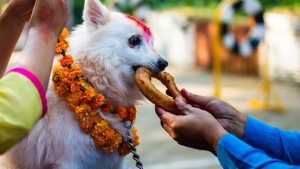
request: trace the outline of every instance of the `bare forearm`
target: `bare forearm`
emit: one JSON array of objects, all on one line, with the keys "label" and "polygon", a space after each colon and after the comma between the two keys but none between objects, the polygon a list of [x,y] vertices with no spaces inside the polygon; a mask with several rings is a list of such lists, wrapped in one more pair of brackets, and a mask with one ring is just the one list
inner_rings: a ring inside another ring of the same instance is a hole
[{"label": "bare forearm", "polygon": [[0,66],[0,79],[4,74],[6,69],[11,55],[18,40],[21,34],[25,24],[25,22],[23,22],[19,19],[12,15],[6,10],[0,17],[0,61],[1,59]]},{"label": "bare forearm", "polygon": [[[24,68],[28,70],[34,74],[40,81],[43,86],[44,90],[46,91],[48,86],[51,69],[52,67],[53,59],[55,55],[55,47],[57,39],[58,38],[53,35],[43,35],[43,33],[34,29],[30,29],[28,39],[28,41],[24,49],[20,58],[15,67],[19,67]],[[43,39],[43,37],[47,37],[47,39]]]}]

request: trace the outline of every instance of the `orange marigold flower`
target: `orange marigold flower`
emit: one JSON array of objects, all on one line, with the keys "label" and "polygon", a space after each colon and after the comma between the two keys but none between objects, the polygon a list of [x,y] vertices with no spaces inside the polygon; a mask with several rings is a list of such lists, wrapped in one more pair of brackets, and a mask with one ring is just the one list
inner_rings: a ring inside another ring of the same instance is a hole
[{"label": "orange marigold flower", "polygon": [[105,101],[103,105],[102,104],[101,109],[104,114],[108,114],[111,109],[113,108],[112,103],[111,101]]},{"label": "orange marigold flower", "polygon": [[76,119],[80,121],[84,119],[85,118],[87,117],[83,114],[81,113],[75,113],[74,116]]},{"label": "orange marigold flower", "polygon": [[127,116],[127,113],[125,108],[120,106],[116,107],[115,106],[115,110],[117,113],[113,115],[120,120],[124,120]]},{"label": "orange marigold flower", "polygon": [[67,101],[67,105],[70,110],[75,110],[78,105],[79,107],[81,96],[84,94],[82,93],[84,92],[80,91],[75,93],[68,95],[70,96],[66,99]]},{"label": "orange marigold flower", "polygon": [[70,92],[69,87],[65,84],[62,82],[60,81],[55,83],[54,81],[54,87],[56,91],[56,95],[60,97],[60,98],[64,100],[69,96]]},{"label": "orange marigold flower", "polygon": [[136,120],[136,109],[134,108],[129,108],[125,111],[127,111],[127,115],[125,119],[123,120],[127,121],[129,121],[132,122],[135,118]]},{"label": "orange marigold flower", "polygon": [[84,90],[84,93],[81,98],[81,102],[86,103],[92,100],[93,98],[93,96],[95,96],[94,90],[90,85],[86,90],[85,92]]},{"label": "orange marigold flower", "polygon": [[69,45],[67,40],[61,40],[61,41],[56,43],[56,48],[55,53],[57,54],[61,54],[64,49],[65,54],[66,53],[68,48],[69,48]]},{"label": "orange marigold flower", "polygon": [[100,106],[104,103],[103,98],[104,100],[104,96],[102,94],[96,93],[94,98],[91,102],[90,104],[92,108],[96,108]]},{"label": "orange marigold flower", "polygon": [[73,57],[70,55],[66,55],[66,56],[59,59],[58,61],[60,62],[61,66],[65,68],[65,67],[69,67],[68,66],[73,64],[74,62]]},{"label": "orange marigold flower", "polygon": [[69,36],[69,32],[67,28],[64,28],[60,36],[60,40],[61,38],[62,40],[67,38]]},{"label": "orange marigold flower", "polygon": [[65,70],[63,74],[64,74],[64,79],[62,79],[66,84],[67,80],[68,82],[72,83],[75,79],[82,71],[82,70],[79,66],[75,65],[71,65],[73,66],[69,69]]},{"label": "orange marigold flower", "polygon": [[80,81],[74,80],[76,81],[73,81],[70,87],[70,90],[72,93],[79,92],[82,85],[83,87],[85,84],[85,83]]},{"label": "orange marigold flower", "polygon": [[91,131],[94,123],[92,118],[90,118],[86,120],[80,122],[80,127],[84,132],[89,134]]},{"label": "orange marigold flower", "polygon": [[90,117],[92,118],[94,123],[99,123],[103,120],[102,119],[98,113],[97,115]]},{"label": "orange marigold flower", "polygon": [[[127,142],[123,142],[121,145],[121,149],[120,147],[118,154],[119,153],[120,156],[125,156],[130,153],[130,146]],[[139,144],[139,136],[137,134],[137,130],[134,126],[132,129],[132,138],[134,147],[138,146]]]},{"label": "orange marigold flower", "polygon": [[123,142],[121,145],[121,147],[118,152],[120,156],[125,156],[129,154],[130,152],[130,146],[127,142]]}]

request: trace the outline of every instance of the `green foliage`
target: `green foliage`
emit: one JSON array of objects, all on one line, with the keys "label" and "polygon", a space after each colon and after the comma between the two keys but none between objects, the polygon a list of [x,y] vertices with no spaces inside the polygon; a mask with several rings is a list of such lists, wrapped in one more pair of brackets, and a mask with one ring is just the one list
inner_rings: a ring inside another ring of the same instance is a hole
[{"label": "green foliage", "polygon": [[[73,0],[74,21],[74,25],[77,25],[82,23],[83,21],[82,17],[84,5],[85,0]],[[108,0],[100,0],[101,2],[105,4]]]},{"label": "green foliage", "polygon": [[[183,11],[188,15],[192,17],[204,15],[208,17],[210,17],[213,15],[214,11],[218,5],[221,0],[142,0],[149,5],[152,10],[169,10],[169,9],[177,11]],[[300,4],[300,0],[259,0],[267,10],[275,8],[284,8],[295,9],[299,10]],[[82,23],[82,15],[84,4],[84,0],[73,0],[74,8],[74,25],[76,25]],[[132,14],[132,8],[129,6],[125,6],[123,7],[122,7],[121,11],[128,14]],[[110,3],[110,6],[112,2],[115,0],[101,0],[102,3],[106,4]]]}]

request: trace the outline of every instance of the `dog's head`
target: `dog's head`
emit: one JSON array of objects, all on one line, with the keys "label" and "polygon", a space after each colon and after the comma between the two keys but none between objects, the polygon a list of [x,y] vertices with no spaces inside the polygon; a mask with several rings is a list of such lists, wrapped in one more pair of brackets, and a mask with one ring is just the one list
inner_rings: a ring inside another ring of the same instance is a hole
[{"label": "dog's head", "polygon": [[84,15],[85,25],[90,34],[90,35],[94,36],[94,40],[95,46],[99,45],[100,48],[107,50],[107,54],[111,54],[124,60],[123,66],[127,66],[128,71],[134,74],[137,68],[143,66],[148,68],[152,71],[157,73],[162,71],[168,66],[168,62],[153,48],[153,43],[154,39],[150,29],[142,22],[129,15],[124,14],[116,12],[109,11],[99,0],[86,0],[85,4]]},{"label": "dog's head", "polygon": [[[153,48],[153,44],[154,38],[149,28],[145,24],[131,16],[117,12],[110,11],[98,0],[85,0],[85,7],[83,16],[84,24],[76,28],[71,37],[70,52],[79,63],[83,70],[84,76],[101,76],[105,73],[110,73],[103,79],[92,79],[87,77],[89,81],[93,81],[97,80],[99,85],[106,85],[105,87],[107,90],[107,84],[119,85],[114,83],[119,83],[123,85],[113,87],[118,88],[121,95],[120,88],[124,88],[124,96],[126,91],[131,93],[137,90],[134,79],[136,69],[142,66],[148,68],[152,71],[158,73],[164,70],[168,66],[168,62]],[[90,72],[94,75],[86,75]]]}]

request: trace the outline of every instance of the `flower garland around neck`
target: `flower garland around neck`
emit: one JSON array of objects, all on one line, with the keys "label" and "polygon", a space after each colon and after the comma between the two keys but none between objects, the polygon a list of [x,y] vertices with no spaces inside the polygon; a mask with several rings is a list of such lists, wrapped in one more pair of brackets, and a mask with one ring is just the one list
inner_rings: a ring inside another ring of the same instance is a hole
[{"label": "flower garland around neck", "polygon": [[[96,112],[100,108],[104,115],[110,113],[120,120],[134,122],[136,115],[136,110],[134,106],[129,108],[121,107],[122,106],[113,107],[112,102],[110,101],[104,101],[105,97],[99,93],[95,93],[93,88],[91,86],[87,87],[82,78],[79,77],[82,70],[79,66],[75,65],[72,55],[65,55],[69,46],[69,42],[66,38],[70,35],[68,31],[65,27],[57,42],[56,47],[56,54],[62,54],[63,56],[58,61],[59,63],[53,67],[52,78],[53,85],[56,91],[56,95],[67,102],[67,106],[70,110],[75,111],[74,117],[79,121],[79,128],[86,133],[91,135],[94,141],[95,146],[104,152],[107,153],[113,152],[118,149],[119,155],[124,156],[130,153],[130,146],[127,142],[122,140],[122,135],[109,126],[108,122],[105,120]],[[132,131],[132,137],[135,148],[139,143],[139,136],[137,135],[137,131],[133,126]]]}]

